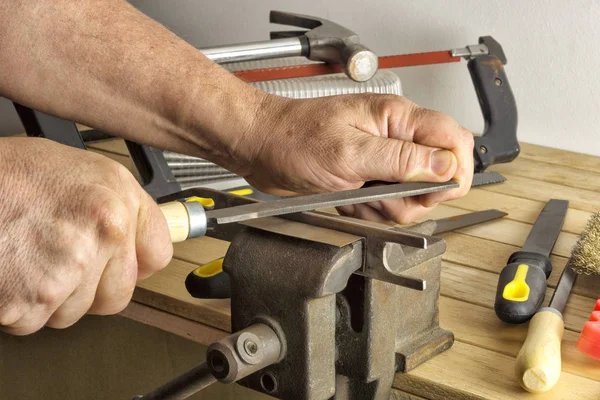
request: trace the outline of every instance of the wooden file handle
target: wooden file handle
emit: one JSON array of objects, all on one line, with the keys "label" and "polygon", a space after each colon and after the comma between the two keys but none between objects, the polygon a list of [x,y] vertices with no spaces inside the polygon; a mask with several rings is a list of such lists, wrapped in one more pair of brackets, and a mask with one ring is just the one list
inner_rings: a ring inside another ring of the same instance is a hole
[{"label": "wooden file handle", "polygon": [[190,229],[190,218],[187,209],[183,203],[178,201],[171,202],[158,205],[167,221],[172,242],[177,243],[185,241],[189,237]]},{"label": "wooden file handle", "polygon": [[564,322],[559,312],[551,308],[543,308],[534,315],[530,322],[528,333],[525,341],[517,356],[516,363],[516,372],[520,385],[526,390],[533,393],[541,393],[549,390],[558,382],[561,371],[561,342],[564,330]]}]

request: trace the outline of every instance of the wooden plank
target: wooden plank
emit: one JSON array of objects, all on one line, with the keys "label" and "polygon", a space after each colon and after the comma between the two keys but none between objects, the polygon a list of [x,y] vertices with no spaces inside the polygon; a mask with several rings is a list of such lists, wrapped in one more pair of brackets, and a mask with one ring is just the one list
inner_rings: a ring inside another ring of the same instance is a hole
[{"label": "wooden plank", "polygon": [[[492,185],[481,187],[481,190],[504,194],[516,197],[539,201],[546,202],[553,198],[558,198],[570,200],[570,207],[576,209],[589,212],[596,212],[599,208],[599,196],[597,192],[578,188],[567,187],[557,184],[538,181],[534,179],[521,177],[513,175],[506,174],[507,181],[500,184]],[[495,170],[493,166],[491,170]]]},{"label": "wooden plank", "polygon": [[[454,231],[472,236],[521,247],[525,241],[532,227],[531,224],[515,221],[504,218],[461,229]],[[569,257],[572,249],[579,236],[568,232],[562,232],[559,237],[553,250],[553,254],[565,257]],[[443,205],[439,205],[423,219],[437,219],[461,214],[465,211],[456,208]]]},{"label": "wooden plank", "polygon": [[[519,249],[519,247],[479,238],[458,233],[448,233],[441,236],[446,240],[447,245],[447,249],[443,257],[445,261],[498,274],[506,264],[506,262],[511,254]],[[595,299],[600,295],[600,276],[580,276],[577,281],[573,289],[573,293]],[[552,272],[548,280],[548,286],[554,288],[567,262],[567,258],[559,256],[550,256],[553,267]]]},{"label": "wooden plank", "polygon": [[[192,239],[180,243],[174,244],[174,256],[179,259],[198,265],[201,265],[212,261],[217,258],[224,256],[229,246],[229,242],[207,237]],[[210,251],[206,251],[207,247]]]},{"label": "wooden plank", "polygon": [[600,157],[578,153],[531,144],[525,143],[521,143],[521,152],[519,157],[551,164],[559,165],[582,170],[598,173],[600,170]]},{"label": "wooden plank", "polygon": [[[528,324],[511,325],[501,322],[489,309],[442,296],[440,302],[440,325],[454,333],[456,340],[510,356],[515,357],[520,349],[527,334]],[[569,330],[565,330],[562,345],[562,370],[580,376],[595,380],[600,382],[600,360],[596,360],[576,350],[576,343],[580,334]]]},{"label": "wooden plank", "polygon": [[394,383],[394,387],[435,400],[468,399],[533,399],[556,400],[576,399],[583,400],[596,400],[600,398],[600,383],[589,379],[563,372],[557,385],[549,392],[537,395],[526,392],[519,387],[514,376],[515,358],[458,341],[454,344],[452,348],[423,364],[407,374],[397,374]]},{"label": "wooden plank", "polygon": [[[533,224],[536,220],[546,203],[546,202],[539,201],[515,197],[506,194],[496,193],[477,188],[471,190],[467,195],[462,198],[443,203],[447,206],[450,206],[472,211],[486,210],[491,208],[500,210],[509,213],[503,218]],[[578,234],[584,229],[585,224],[593,213],[570,208],[567,214],[562,230],[568,232]],[[561,197],[557,193],[556,197]]]},{"label": "wooden plank", "polygon": [[512,162],[495,165],[494,170],[504,175],[511,175],[535,179],[539,181],[547,182],[557,184],[564,186],[596,191],[600,191],[600,175],[597,171],[585,171],[567,166],[547,163],[524,158],[518,158]]},{"label": "wooden plank", "polygon": [[177,335],[184,338],[207,346],[214,342],[226,337],[230,333],[225,331],[216,329],[188,319],[135,302],[131,302],[126,309],[122,311],[119,315],[123,316],[141,323],[152,326]]},{"label": "wooden plank", "polygon": [[395,388],[392,388],[390,395],[389,400],[426,400],[426,398],[409,393]]},{"label": "wooden plank", "polygon": [[[442,271],[442,277],[441,294],[447,297],[488,308],[490,313],[494,316],[493,309],[498,278],[497,274],[487,272],[446,262],[443,262]],[[564,311],[565,328],[576,332],[580,332],[585,322],[587,322],[597,300],[591,298],[575,294],[571,294]],[[545,300],[545,304],[547,304],[552,294],[552,289],[547,289]]]},{"label": "wooden plank", "polygon": [[164,269],[156,273],[146,280],[139,282],[133,296],[134,301],[190,319],[224,331],[230,331],[230,301],[226,299],[215,299],[205,300],[192,298],[185,288],[185,279],[189,272],[194,269],[195,265],[175,259]]}]

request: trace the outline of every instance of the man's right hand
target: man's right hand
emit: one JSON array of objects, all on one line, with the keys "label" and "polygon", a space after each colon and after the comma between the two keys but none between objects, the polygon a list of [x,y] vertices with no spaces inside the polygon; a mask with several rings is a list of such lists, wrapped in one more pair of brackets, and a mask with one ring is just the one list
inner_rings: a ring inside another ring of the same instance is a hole
[{"label": "man's right hand", "polygon": [[87,313],[104,315],[118,313],[128,304],[137,281],[166,266],[172,256],[172,246],[166,222],[159,208],[125,167],[100,155],[70,148],[44,139],[30,138],[0,138],[0,219],[2,226],[0,233],[0,329],[11,334],[23,335],[35,332],[44,326],[63,328],[70,326]]}]

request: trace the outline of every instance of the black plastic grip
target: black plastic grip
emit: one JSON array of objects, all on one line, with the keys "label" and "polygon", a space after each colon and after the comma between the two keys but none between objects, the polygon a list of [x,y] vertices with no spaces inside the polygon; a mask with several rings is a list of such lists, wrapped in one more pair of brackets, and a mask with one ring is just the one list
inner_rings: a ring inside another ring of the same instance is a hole
[{"label": "black plastic grip", "polygon": [[197,275],[193,271],[189,273],[185,281],[185,285],[188,292],[193,298],[208,299],[225,299],[231,297],[231,287],[229,275],[222,270],[212,276],[208,277],[201,277]]},{"label": "black plastic grip", "polygon": [[[516,324],[526,322],[533,317],[538,310],[542,307],[546,293],[547,279],[552,269],[549,258],[540,254],[520,251],[512,254],[509,259],[509,263],[501,272],[498,283],[494,307],[496,315],[504,322]],[[515,280],[518,270],[521,265],[526,265],[527,267],[525,282],[529,289],[528,297],[523,301],[516,301],[510,300],[504,297],[505,287]]]},{"label": "black plastic grip", "polygon": [[517,138],[518,113],[514,96],[504,69],[505,57],[500,45],[491,37],[481,37],[480,43],[486,44],[490,51],[489,55],[478,56],[467,63],[482,111],[485,124],[485,130],[482,136],[475,137],[475,145],[474,152],[476,172],[482,172],[492,164],[510,162],[518,156],[520,149]]}]

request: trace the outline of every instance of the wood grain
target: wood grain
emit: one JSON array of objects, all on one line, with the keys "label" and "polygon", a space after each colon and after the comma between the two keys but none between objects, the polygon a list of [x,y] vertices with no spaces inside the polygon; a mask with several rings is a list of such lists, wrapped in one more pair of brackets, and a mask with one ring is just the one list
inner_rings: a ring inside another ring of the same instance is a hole
[{"label": "wood grain", "polygon": [[[513,162],[494,166],[494,170],[504,175],[510,175],[523,177],[561,185],[562,186],[578,188],[600,192],[600,170],[583,172],[582,170],[568,166],[551,164],[526,158],[518,158]],[[580,179],[584,174],[587,179]]]},{"label": "wood grain", "polygon": [[[444,205],[458,208],[470,211],[475,211],[489,209],[497,209],[508,213],[505,219],[533,224],[536,220],[547,202],[514,197],[507,195],[488,191],[477,188],[471,190],[467,196],[444,203]],[[570,208],[568,211],[562,230],[566,232],[577,234],[583,230],[587,221],[593,213]],[[556,198],[560,198],[560,194],[556,194]]]},{"label": "wood grain", "polygon": [[229,332],[213,328],[164,311],[141,304],[134,301],[129,304],[119,315],[132,319],[138,322],[158,328],[175,334],[186,339],[208,346],[208,345],[229,335]]},{"label": "wood grain", "polygon": [[[600,208],[600,198],[598,193],[594,191],[584,189],[569,187],[549,182],[540,181],[533,179],[506,174],[507,180],[501,184],[485,186],[480,189],[483,190],[504,194],[515,197],[546,202],[553,198],[566,199],[570,201],[570,208],[590,212],[597,212]],[[585,181],[586,177],[582,176],[580,179]],[[489,170],[496,170],[492,168]]]},{"label": "wood grain", "polygon": [[438,400],[457,399],[520,399],[567,400],[573,399],[584,400],[596,400],[600,398],[600,383],[583,377],[564,372],[555,388],[548,393],[537,395],[526,392],[519,387],[514,376],[514,358],[492,351],[457,341],[452,348],[423,364],[407,374],[397,374],[393,385],[406,391],[423,395],[430,399]]},{"label": "wood grain", "polygon": [[597,173],[600,171],[600,157],[578,153],[536,145],[525,143],[521,143],[521,152],[519,158],[525,158],[550,164],[568,167],[590,172]]},{"label": "wood grain", "polygon": [[[447,250],[443,256],[444,260],[452,263],[499,274],[511,254],[519,249],[519,247],[505,244],[458,233],[450,233],[442,235],[447,244]],[[600,295],[600,276],[580,276],[577,280],[574,286],[573,293],[594,299]],[[554,255],[550,257],[553,267],[552,272],[548,280],[548,286],[554,288],[567,262],[567,258]]]},{"label": "wood grain", "polygon": [[[441,326],[453,332],[458,341],[510,356],[515,358],[522,345],[528,331],[528,324],[507,324],[498,319],[489,308],[467,303],[454,299],[442,296],[440,300],[440,322]],[[598,381],[600,381],[600,361],[587,356],[576,350],[575,344],[580,334],[566,329],[563,340],[562,351],[563,371]]]},{"label": "wood grain", "polygon": [[[493,308],[498,278],[497,274],[486,272],[447,262],[443,262],[442,271],[442,280],[441,291],[442,295],[448,297],[484,307],[489,309],[489,312],[493,314]],[[584,323],[588,320],[596,300],[591,298],[575,294],[571,294],[564,311],[565,323],[566,329],[580,332]],[[548,288],[546,293],[545,304],[548,303],[552,294],[552,289]]]}]

